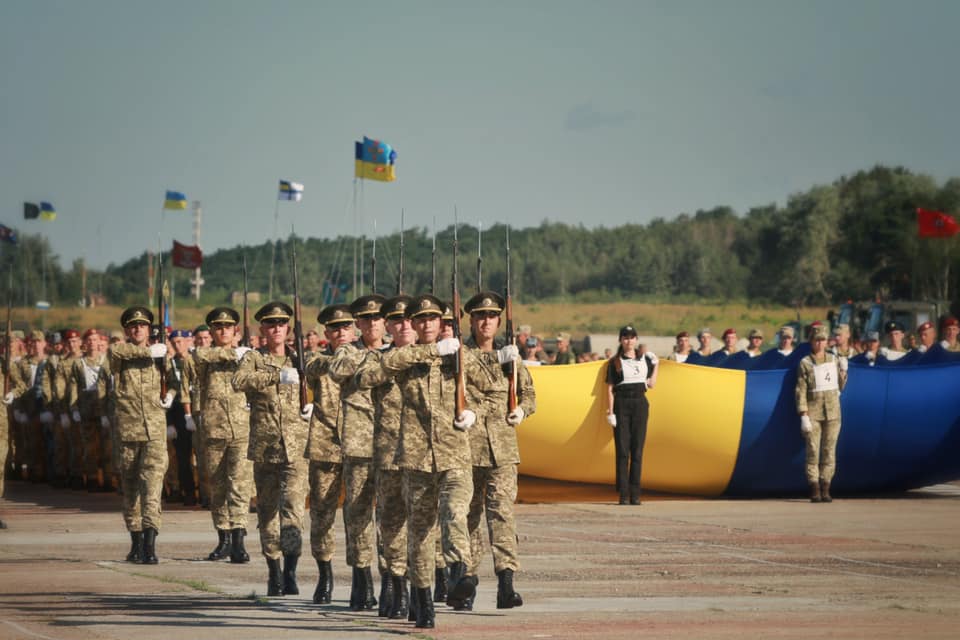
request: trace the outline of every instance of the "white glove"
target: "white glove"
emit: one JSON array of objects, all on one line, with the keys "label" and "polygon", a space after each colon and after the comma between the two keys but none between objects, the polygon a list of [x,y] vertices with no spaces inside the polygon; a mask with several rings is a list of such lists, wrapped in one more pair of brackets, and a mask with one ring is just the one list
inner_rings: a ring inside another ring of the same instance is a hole
[{"label": "white glove", "polygon": [[187,430],[191,432],[195,432],[197,427],[195,422],[193,416],[188,414],[189,415],[185,415],[185,426]]},{"label": "white glove", "polygon": [[16,409],[14,412],[14,418],[17,423],[21,424],[25,424],[29,421],[25,413]]},{"label": "white glove", "polygon": [[82,419],[79,410],[75,409],[72,412],[72,418],[74,422],[79,423],[80,423]]},{"label": "white glove", "polygon": [[[467,431],[475,424],[477,417],[473,410],[465,409],[461,415],[454,420],[454,427],[462,431]],[[450,340],[456,340],[455,338]]]},{"label": "white glove", "polygon": [[927,349],[926,345],[922,345],[922,344],[915,348],[920,353],[924,353],[928,350]]},{"label": "white glove", "polygon": [[176,394],[171,390],[167,392],[165,397],[161,400],[160,404],[162,408],[167,409],[171,408]]},{"label": "white glove", "polygon": [[176,428],[172,425],[168,425],[167,430],[167,439],[172,440],[176,439],[177,435]]},{"label": "white glove", "polygon": [[459,350],[461,344],[458,338],[446,338],[437,342],[437,349],[440,356],[445,356],[453,354]]},{"label": "white glove", "polygon": [[280,371],[280,378],[279,380],[280,384],[299,384],[300,380],[299,374],[296,368],[290,367],[283,367]]},{"label": "white glove", "polygon": [[617,423],[617,419],[615,414],[613,413],[609,413],[611,414],[607,414],[606,419],[608,423],[611,427],[616,427]]},{"label": "white glove", "polygon": [[39,421],[44,424],[52,424],[54,420],[53,414],[49,411],[44,411],[39,414]]},{"label": "white glove", "polygon": [[167,353],[167,348],[165,344],[161,343],[156,343],[149,346],[150,354],[151,358],[160,358],[164,357]]},{"label": "white glove", "polygon": [[501,365],[511,363],[520,359],[518,346],[508,344],[501,348],[497,353],[499,362]]},{"label": "white glove", "polygon": [[311,419],[314,407],[313,403],[302,408],[300,415],[301,419],[308,421]]},{"label": "white glove", "polygon": [[101,428],[105,429],[109,429],[111,425],[108,416],[101,416],[100,419]]},{"label": "white glove", "polygon": [[838,360],[838,366],[839,370],[844,372],[848,370],[848,359],[845,357],[840,357]]},{"label": "white glove", "polygon": [[513,411],[508,414],[506,420],[508,424],[512,426],[516,426],[520,424],[525,417],[525,413],[523,409],[519,406]]},{"label": "white glove", "polygon": [[15,392],[11,391],[4,396],[4,401],[3,399],[4,404],[8,406],[12,404],[13,403],[15,399],[14,393]]},{"label": "white glove", "polygon": [[949,350],[950,345],[948,341],[944,340],[942,340],[939,344],[943,349],[948,350]]},{"label": "white glove", "polygon": [[871,362],[875,360],[876,356],[877,355],[873,352],[869,351],[865,354],[866,359]]},{"label": "white glove", "polygon": [[68,429],[71,425],[70,417],[67,413],[63,413],[59,415],[60,426],[64,429]]},{"label": "white glove", "polygon": [[252,350],[250,347],[243,346],[239,346],[234,349],[236,354],[237,360],[241,360],[245,354]]},{"label": "white glove", "polygon": [[812,433],[812,424],[811,420],[808,415],[802,415],[800,418],[801,431],[804,433]]}]

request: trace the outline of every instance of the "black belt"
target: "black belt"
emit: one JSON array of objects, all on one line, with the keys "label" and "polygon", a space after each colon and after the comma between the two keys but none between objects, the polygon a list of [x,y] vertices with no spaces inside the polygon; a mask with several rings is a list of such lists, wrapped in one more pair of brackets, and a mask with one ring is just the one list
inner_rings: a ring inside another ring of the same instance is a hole
[{"label": "black belt", "polygon": [[614,387],[614,394],[619,397],[629,398],[632,397],[640,397],[645,395],[646,385],[641,383],[631,383],[633,384],[618,385]]}]

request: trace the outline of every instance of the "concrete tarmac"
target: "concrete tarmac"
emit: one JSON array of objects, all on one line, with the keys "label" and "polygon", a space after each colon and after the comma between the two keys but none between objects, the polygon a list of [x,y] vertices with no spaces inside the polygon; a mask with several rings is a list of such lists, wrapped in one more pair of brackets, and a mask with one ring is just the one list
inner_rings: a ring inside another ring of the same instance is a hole
[{"label": "concrete tarmac", "polygon": [[379,619],[375,612],[352,613],[348,607],[350,571],[343,561],[343,526],[338,514],[334,603],[323,607],[311,603],[318,570],[308,554],[300,560],[300,596],[266,598],[266,565],[259,554],[254,514],[250,514],[249,565],[204,561],[217,540],[207,511],[168,506],[158,541],[158,566],[133,565],[122,561],[129,547],[116,495],[83,493],[20,482],[8,483],[0,514],[10,528],[0,531],[0,638],[83,639],[209,639],[378,638],[402,635],[442,638],[792,638],[955,638],[960,636],[960,485],[942,485],[892,496],[838,499],[831,504],[813,504],[801,499],[732,500],[652,497],[639,506],[616,506],[612,489],[522,479],[517,509],[522,565],[515,584],[525,603],[513,611],[495,609],[496,580],[489,553],[484,557],[474,612],[456,612],[438,604],[437,629],[418,632],[410,622]]}]

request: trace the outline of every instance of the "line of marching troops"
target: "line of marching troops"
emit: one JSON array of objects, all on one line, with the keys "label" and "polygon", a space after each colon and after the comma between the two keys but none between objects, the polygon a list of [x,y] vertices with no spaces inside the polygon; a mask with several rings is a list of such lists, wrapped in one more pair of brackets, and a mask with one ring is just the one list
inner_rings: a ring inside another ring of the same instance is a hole
[{"label": "line of marching troops", "polygon": [[[14,365],[6,398],[26,441],[23,464],[39,474],[46,463],[36,458],[45,425],[63,421],[64,428],[47,429],[62,438],[77,437],[77,447],[52,445],[53,452],[77,451],[86,468],[54,463],[101,487],[97,469],[115,470],[120,478],[124,520],[132,541],[127,562],[157,564],[156,540],[161,527],[161,496],[167,464],[168,412],[176,400],[183,408],[183,422],[199,435],[198,453],[208,478],[211,513],[218,540],[209,560],[250,561],[244,544],[251,496],[255,488],[260,545],[268,568],[267,596],[298,594],[297,567],[302,548],[305,504],[309,495],[309,544],[320,574],[312,601],[329,605],[333,589],[334,521],[342,494],[346,560],[352,569],[351,610],[378,609],[379,616],[410,619],[421,629],[435,626],[434,602],[444,602],[455,610],[472,610],[478,582],[477,572],[484,549],[482,528],[485,515],[497,578],[497,608],[522,606],[512,580],[519,567],[514,515],[519,457],[515,428],[535,410],[535,391],[515,345],[497,336],[505,299],[485,290],[464,303],[472,331],[462,342],[453,335],[460,313],[432,295],[386,297],[373,294],[323,308],[317,318],[328,344],[309,354],[302,369],[310,400],[301,405],[301,378],[290,343],[293,310],[284,302],[270,302],[256,312],[260,348],[239,347],[239,313],[228,307],[216,307],[205,317],[213,341],[183,357],[151,338],[154,316],[147,307],[130,307],[120,316],[125,338],[106,346],[99,333],[88,331],[73,351],[74,334],[65,336],[72,354],[55,362],[43,357],[42,334],[31,334],[27,354]],[[456,415],[457,373],[463,374],[467,407]],[[381,578],[379,597],[375,597],[372,565],[376,560]],[[511,378],[516,381],[516,408],[508,410]]]}]

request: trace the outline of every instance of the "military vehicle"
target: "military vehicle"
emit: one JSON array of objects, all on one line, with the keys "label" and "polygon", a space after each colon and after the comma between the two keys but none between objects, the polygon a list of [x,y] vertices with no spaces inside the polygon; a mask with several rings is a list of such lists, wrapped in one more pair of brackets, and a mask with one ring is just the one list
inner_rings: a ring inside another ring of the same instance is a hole
[{"label": "military vehicle", "polygon": [[906,333],[914,332],[919,325],[929,321],[937,325],[939,320],[950,313],[950,303],[946,301],[906,301],[858,302],[848,301],[840,306],[839,311],[827,314],[832,328],[842,324],[848,324],[855,340],[870,330],[883,334],[885,325],[889,322],[896,321],[902,324]]}]

